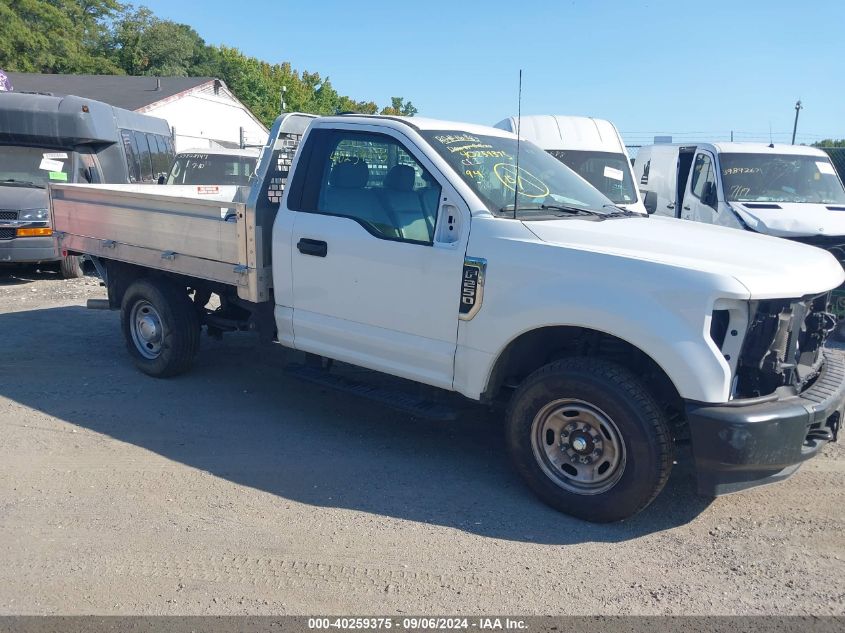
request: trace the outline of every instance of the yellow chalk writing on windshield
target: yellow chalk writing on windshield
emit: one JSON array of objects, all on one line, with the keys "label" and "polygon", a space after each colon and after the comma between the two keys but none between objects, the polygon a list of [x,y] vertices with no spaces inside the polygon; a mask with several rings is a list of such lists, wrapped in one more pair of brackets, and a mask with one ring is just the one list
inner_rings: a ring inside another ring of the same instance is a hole
[{"label": "yellow chalk writing on windshield", "polygon": [[550,195],[550,191],[547,185],[543,181],[524,169],[520,167],[517,174],[517,169],[515,165],[508,163],[499,163],[494,166],[493,170],[498,179],[510,190],[516,191],[518,186],[518,193],[530,198],[544,198]]}]

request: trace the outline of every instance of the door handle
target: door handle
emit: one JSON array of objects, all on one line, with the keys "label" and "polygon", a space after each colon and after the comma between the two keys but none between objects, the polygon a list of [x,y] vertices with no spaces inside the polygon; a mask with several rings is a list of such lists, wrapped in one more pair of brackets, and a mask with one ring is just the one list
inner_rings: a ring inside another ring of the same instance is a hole
[{"label": "door handle", "polygon": [[667,208],[670,209],[674,209],[675,207],[675,203],[672,202],[672,203],[667,204]]},{"label": "door handle", "polygon": [[683,209],[686,210],[691,210],[691,207],[688,205],[684,205]]},{"label": "door handle", "polygon": [[326,257],[327,253],[327,244],[325,241],[302,238],[297,242],[297,247],[300,253],[307,255],[322,257]]}]

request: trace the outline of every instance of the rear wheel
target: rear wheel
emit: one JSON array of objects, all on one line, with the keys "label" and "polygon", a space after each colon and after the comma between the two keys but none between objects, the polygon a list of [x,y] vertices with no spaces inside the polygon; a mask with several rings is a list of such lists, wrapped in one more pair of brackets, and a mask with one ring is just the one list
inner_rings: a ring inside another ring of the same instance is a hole
[{"label": "rear wheel", "polygon": [[60,273],[64,279],[74,279],[83,277],[84,274],[81,256],[71,255],[66,255],[60,260],[59,265]]},{"label": "rear wheel", "polygon": [[652,396],[632,372],[616,364],[599,359],[571,358],[549,364],[529,376],[514,395],[507,416],[508,446],[516,469],[532,490],[546,503],[563,512],[589,521],[608,522],[628,518],[646,507],[660,493],[668,478],[672,466],[673,448],[665,416]]},{"label": "rear wheel", "polygon": [[126,291],[121,306],[122,327],[127,348],[136,366],[146,374],[156,377],[168,377],[183,373],[191,367],[199,347],[200,323],[197,312],[185,289],[164,279],[158,280],[143,279],[133,283]]}]

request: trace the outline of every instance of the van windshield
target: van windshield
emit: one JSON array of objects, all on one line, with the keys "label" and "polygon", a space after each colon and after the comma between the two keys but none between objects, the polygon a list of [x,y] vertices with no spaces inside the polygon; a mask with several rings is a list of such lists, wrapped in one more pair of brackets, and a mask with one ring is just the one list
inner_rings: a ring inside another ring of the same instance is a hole
[{"label": "van windshield", "polygon": [[491,213],[505,217],[514,217],[514,196],[518,192],[518,209],[520,217],[533,217],[549,214],[542,205],[565,205],[603,213],[616,212],[610,200],[579,177],[570,169],[533,143],[522,140],[519,145],[519,166],[516,170],[517,140],[513,138],[464,133],[460,131],[423,130],[421,134],[483,201]]},{"label": "van windshield", "polygon": [[0,185],[16,186],[14,185],[44,187],[50,182],[68,182],[71,171],[71,165],[72,151],[65,151],[46,148],[9,145],[0,146]]},{"label": "van windshield", "polygon": [[637,198],[631,174],[629,158],[623,154],[608,152],[573,150],[548,150],[548,153],[559,160],[587,181],[616,204],[632,204],[636,202]]},{"label": "van windshield", "polygon": [[256,157],[234,155],[203,153],[180,153],[172,166],[166,184],[178,185],[248,185],[250,177],[254,173],[257,161]]},{"label": "van windshield", "polygon": [[749,153],[722,153],[720,159],[723,187],[727,200],[739,202],[786,202],[836,204],[845,203],[845,191],[828,157],[800,155],[780,155]]}]

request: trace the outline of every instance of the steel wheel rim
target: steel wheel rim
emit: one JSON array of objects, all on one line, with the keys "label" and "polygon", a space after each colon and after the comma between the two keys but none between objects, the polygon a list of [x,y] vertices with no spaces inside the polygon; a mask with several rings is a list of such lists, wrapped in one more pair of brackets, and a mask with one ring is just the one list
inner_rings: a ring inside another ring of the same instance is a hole
[{"label": "steel wheel rim", "polygon": [[622,476],[626,462],[625,446],[618,428],[610,417],[600,409],[589,403],[574,399],[560,399],[547,404],[534,417],[531,432],[532,448],[535,459],[546,475],[558,486],[570,492],[583,495],[601,494],[614,486]]},{"label": "steel wheel rim", "polygon": [[136,348],[143,357],[152,360],[158,358],[162,350],[163,331],[162,320],[156,308],[150,303],[146,301],[137,301],[131,310],[129,325],[132,339]]}]

